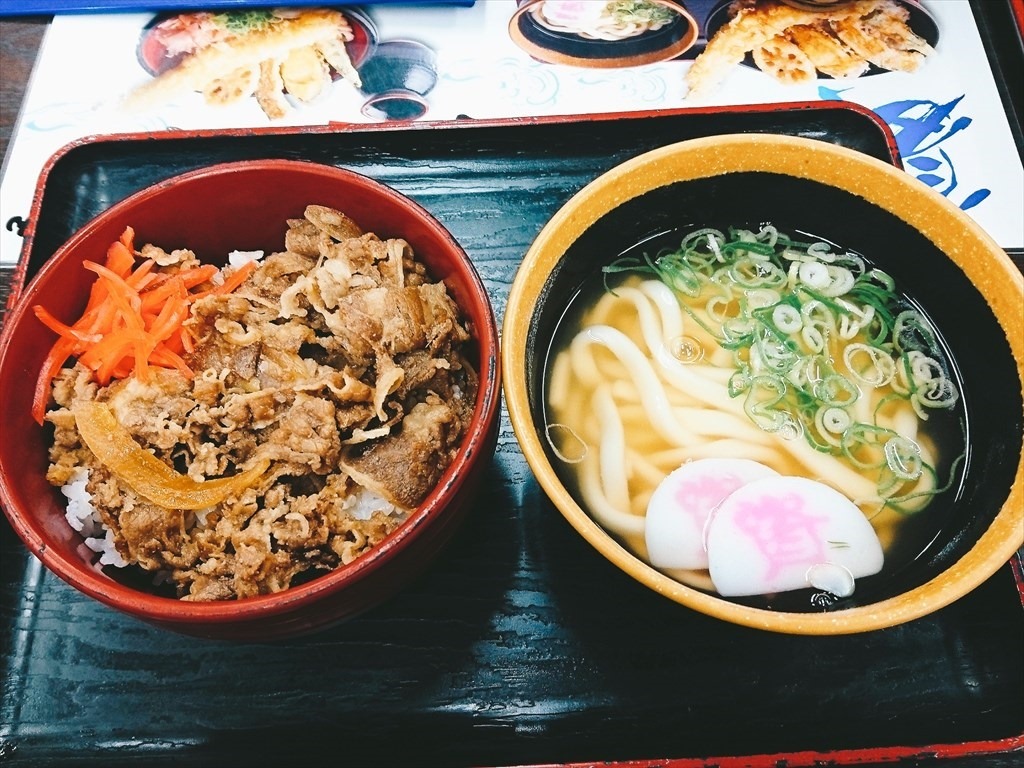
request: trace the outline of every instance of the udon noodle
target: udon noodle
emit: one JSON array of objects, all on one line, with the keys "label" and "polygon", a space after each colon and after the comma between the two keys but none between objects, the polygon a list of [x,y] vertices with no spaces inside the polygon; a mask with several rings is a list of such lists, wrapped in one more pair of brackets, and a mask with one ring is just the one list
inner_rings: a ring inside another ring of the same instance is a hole
[{"label": "udon noodle", "polygon": [[[547,386],[548,438],[565,471],[570,468],[585,508],[605,528],[645,559],[644,515],[654,489],[673,469],[698,458],[744,458],[759,461],[782,474],[809,477],[829,485],[851,499],[870,520],[885,548],[892,543],[903,520],[918,512],[951,483],[963,451],[963,424],[936,426],[932,415],[945,410],[945,421],[956,421],[957,390],[931,323],[898,292],[891,278],[854,253],[835,251],[826,243],[797,243],[768,225],[757,231],[703,229],[685,236],[680,247],[656,258],[623,258],[604,270],[606,287],[556,337],[549,360]],[[673,572],[672,576],[701,588],[711,588],[706,572]],[[955,444],[939,450],[951,433]]]},{"label": "udon noodle", "polygon": [[648,0],[614,0],[602,3],[591,0],[547,0],[532,7],[529,12],[540,26],[555,32],[572,34],[591,40],[615,41],[630,38],[665,27],[677,17],[676,13],[662,4]]}]

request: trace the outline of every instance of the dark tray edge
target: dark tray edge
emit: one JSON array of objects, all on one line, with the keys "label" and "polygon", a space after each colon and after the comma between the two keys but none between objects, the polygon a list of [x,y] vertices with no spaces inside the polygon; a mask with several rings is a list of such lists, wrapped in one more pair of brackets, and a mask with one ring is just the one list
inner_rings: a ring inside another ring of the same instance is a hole
[{"label": "dark tray edge", "polygon": [[[810,768],[824,766],[859,766],[865,768],[894,764],[906,766],[919,766],[956,760],[958,765],[982,765],[994,768],[1013,768],[1024,763],[1024,731],[1014,736],[998,739],[957,743],[941,743],[919,746],[900,746],[848,749],[832,751],[805,751],[786,753],[770,753],[742,756],[711,756],[704,758],[668,758],[664,759],[569,763],[554,765],[524,765],[516,768],[781,768]],[[1007,564],[1011,570],[1024,608],[1024,550],[1019,550]]]},{"label": "dark tray edge", "polygon": [[22,222],[22,248],[11,279],[5,310],[13,307],[27,281],[27,273],[43,198],[49,177],[57,165],[70,153],[81,147],[128,141],[164,141],[224,137],[311,135],[340,132],[371,135],[401,131],[479,129],[569,123],[583,124],[627,120],[648,120],[675,116],[744,113],[768,113],[782,111],[844,111],[860,115],[880,133],[888,149],[891,162],[898,167],[903,167],[895,137],[887,123],[871,110],[856,103],[843,101],[808,101],[719,107],[666,109],[635,112],[618,112],[484,119],[465,117],[453,120],[419,121],[411,123],[398,121],[366,124],[334,122],[323,125],[221,129],[169,130],[88,135],[74,140],[57,149],[45,162],[37,179],[27,220]]},{"label": "dark tray edge", "polygon": [[984,45],[995,82],[1019,154],[1024,158],[1024,0],[1004,0],[997,2],[990,0],[970,0],[971,9]]},{"label": "dark tray edge", "polygon": [[[640,112],[569,115],[486,120],[466,119],[413,123],[341,124],[276,128],[145,132],[88,136],[72,141],[55,152],[45,164],[37,182],[20,257],[15,266],[7,308],[13,306],[25,284],[25,277],[45,187],[50,174],[65,156],[82,146],[125,141],[153,141],[211,137],[333,133],[339,131],[373,134],[401,130],[457,130],[463,128],[502,128],[517,125],[647,119],[685,114],[733,112],[769,112],[781,110],[845,110],[859,113],[876,125],[884,136],[894,165],[902,167],[896,142],[889,126],[870,110],[852,102],[815,101],[794,103],[749,105],[723,108],[660,110]],[[1024,736],[1023,732],[1008,738],[960,743],[852,749],[826,752],[806,751],[789,753],[697,758],[676,758],[614,762],[558,763],[559,768],[581,768],[600,765],[606,768],[681,768],[745,766],[752,768],[786,766],[845,765],[917,764],[932,760],[967,760],[989,756],[1024,754]],[[1009,563],[1024,608],[1024,553],[1018,552]],[[1020,265],[1024,249],[1011,249],[1007,252]]]},{"label": "dark tray edge", "polygon": [[879,748],[853,751],[780,753],[737,757],[719,757],[632,761],[627,762],[575,763],[551,765],[521,766],[517,768],[780,768],[809,768],[813,766],[856,765],[862,768],[895,764],[905,766],[923,766],[947,760],[972,761],[980,763],[983,758],[1006,756],[1007,761],[995,763],[988,761],[985,765],[1014,766],[1024,759],[1024,735],[991,742],[932,745],[924,747],[905,747]]}]

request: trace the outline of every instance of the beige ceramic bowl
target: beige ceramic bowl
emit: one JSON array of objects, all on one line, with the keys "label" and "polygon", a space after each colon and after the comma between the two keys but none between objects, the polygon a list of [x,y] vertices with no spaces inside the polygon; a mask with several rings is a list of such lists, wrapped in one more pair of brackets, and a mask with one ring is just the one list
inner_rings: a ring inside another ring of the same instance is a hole
[{"label": "beige ceramic bowl", "polygon": [[[642,584],[683,605],[730,622],[785,633],[822,635],[860,632],[899,624],[935,611],[968,593],[1003,567],[1024,543],[1024,471],[1022,461],[1024,326],[1024,279],[1013,263],[983,230],[948,200],[899,169],[852,150],[813,140],[769,135],[736,135],[693,140],[651,151],[607,172],[573,197],[543,229],[524,258],[511,290],[503,324],[504,392],[511,421],[526,458],[544,491],[569,523],[602,555]],[[629,552],[587,514],[561,480],[544,436],[543,397],[544,357],[555,326],[582,279],[652,233],[676,227],[765,221],[807,231],[864,254],[895,277],[898,285],[919,301],[938,327],[959,370],[969,429],[969,450],[963,481],[957,493],[943,496],[949,522],[922,553],[872,594],[861,597],[851,607],[819,613],[788,613],[743,605],[685,586],[654,569]]]}]

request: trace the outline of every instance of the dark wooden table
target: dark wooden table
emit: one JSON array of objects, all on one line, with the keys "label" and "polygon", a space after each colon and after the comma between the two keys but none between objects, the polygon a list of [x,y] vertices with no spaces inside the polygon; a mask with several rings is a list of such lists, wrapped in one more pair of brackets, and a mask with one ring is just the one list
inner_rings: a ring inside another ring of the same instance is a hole
[{"label": "dark wooden table", "polygon": [[12,136],[29,77],[44,33],[51,16],[32,16],[0,21],[0,158],[5,156]]},{"label": "dark wooden table", "polygon": [[[52,16],[32,16],[0,21],[0,159],[5,158],[13,134],[27,86],[43,36]],[[0,319],[2,319],[9,293],[12,269],[0,269]],[[0,224],[5,218],[0,210]]]}]

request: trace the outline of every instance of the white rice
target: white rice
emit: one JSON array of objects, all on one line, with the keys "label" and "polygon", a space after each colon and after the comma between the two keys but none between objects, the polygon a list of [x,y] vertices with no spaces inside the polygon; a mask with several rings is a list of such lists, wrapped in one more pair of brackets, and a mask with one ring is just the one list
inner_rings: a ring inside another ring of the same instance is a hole
[{"label": "white rice", "polygon": [[75,470],[67,483],[60,490],[68,500],[65,517],[71,527],[83,535],[86,545],[95,552],[100,553],[100,564],[124,567],[129,564],[120,554],[114,545],[113,532],[106,528],[92,503],[92,497],[85,488],[89,477],[87,469],[79,467]]},{"label": "white rice", "polygon": [[[92,497],[86,489],[89,474],[86,468],[78,467],[67,483],[60,490],[68,500],[65,515],[67,521],[72,528],[82,534],[88,547],[100,555],[100,564],[122,568],[129,564],[116,549],[112,531],[104,525],[92,502]],[[368,520],[378,511],[388,515],[403,517],[404,513],[384,498],[364,488],[360,488],[344,500],[342,508],[355,519]],[[206,517],[213,508],[206,508],[195,512],[197,521],[202,526],[206,526]]]},{"label": "white rice", "polygon": [[346,513],[359,520],[369,520],[375,512],[379,511],[389,515],[400,514],[400,510],[381,496],[365,488],[358,488],[355,492],[346,497],[342,503],[342,507]]},{"label": "white rice", "polygon": [[122,568],[129,564],[120,554],[115,547],[113,533],[110,529],[104,528],[105,534],[103,538],[93,537],[89,537],[85,539],[85,543],[89,548],[95,552],[100,553],[101,556],[99,561],[101,565],[111,565],[115,567]]},{"label": "white rice", "polygon": [[260,250],[250,251],[245,251],[235,250],[228,253],[228,264],[232,267],[237,268],[251,261],[258,261],[262,259],[264,255],[264,251]]},{"label": "white rice", "polygon": [[196,511],[195,512],[196,524],[200,527],[207,527],[207,516],[213,511],[214,507],[207,507]]}]

